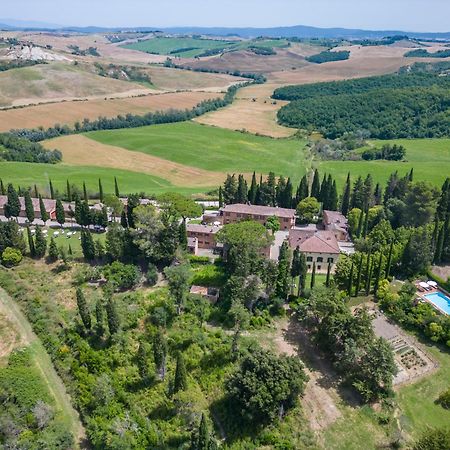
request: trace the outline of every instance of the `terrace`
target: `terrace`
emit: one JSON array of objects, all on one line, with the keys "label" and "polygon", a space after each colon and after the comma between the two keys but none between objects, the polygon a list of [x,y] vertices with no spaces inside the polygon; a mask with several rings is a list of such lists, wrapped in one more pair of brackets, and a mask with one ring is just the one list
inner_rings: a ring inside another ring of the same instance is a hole
[{"label": "terrace", "polygon": [[449,294],[439,287],[437,283],[433,281],[417,281],[415,284],[417,291],[417,300],[428,303],[441,313],[445,315],[450,315],[450,294]]}]

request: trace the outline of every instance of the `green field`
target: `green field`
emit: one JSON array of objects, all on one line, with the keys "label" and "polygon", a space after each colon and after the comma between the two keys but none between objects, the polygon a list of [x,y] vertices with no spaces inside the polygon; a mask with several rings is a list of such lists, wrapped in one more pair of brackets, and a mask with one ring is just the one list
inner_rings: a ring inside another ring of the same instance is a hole
[{"label": "green field", "polygon": [[193,58],[201,55],[207,50],[215,49],[242,50],[252,47],[266,47],[271,48],[278,47],[284,47],[288,44],[286,40],[268,39],[260,39],[240,41],[215,40],[211,39],[202,39],[190,37],[160,37],[121,46],[124,48],[150,53],[160,54],[172,56],[177,56],[187,58]]}]

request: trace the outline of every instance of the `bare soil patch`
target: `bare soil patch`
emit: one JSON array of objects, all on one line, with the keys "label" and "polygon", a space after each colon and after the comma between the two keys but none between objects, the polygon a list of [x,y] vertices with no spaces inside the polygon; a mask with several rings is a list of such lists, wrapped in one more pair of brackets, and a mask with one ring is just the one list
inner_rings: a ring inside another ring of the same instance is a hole
[{"label": "bare soil patch", "polygon": [[7,358],[11,352],[22,344],[22,339],[16,327],[8,316],[6,310],[2,308],[2,304],[0,302],[0,362],[5,358]]},{"label": "bare soil patch", "polygon": [[450,278],[450,265],[445,265],[447,266],[432,266],[432,273],[436,275],[441,278],[441,279],[446,280]]},{"label": "bare soil patch", "polygon": [[103,99],[67,102],[54,103],[0,111],[0,131],[7,131],[13,128],[34,128],[39,126],[48,127],[55,125],[56,123],[72,125],[77,121],[81,121],[85,118],[96,119],[101,116],[108,117],[114,117],[120,114],[144,114],[148,112],[172,109],[190,109],[202,101],[218,97],[218,93],[206,92],[182,92],[178,93],[167,93],[128,98]]},{"label": "bare soil patch", "polygon": [[198,168],[187,166],[139,152],[132,151],[119,147],[103,144],[81,135],[71,135],[50,140],[43,143],[47,148],[59,148],[63,154],[63,161],[69,165],[108,167],[115,168],[153,175],[163,178],[175,185],[187,187],[207,187],[220,184],[223,180],[223,173],[204,170]]}]

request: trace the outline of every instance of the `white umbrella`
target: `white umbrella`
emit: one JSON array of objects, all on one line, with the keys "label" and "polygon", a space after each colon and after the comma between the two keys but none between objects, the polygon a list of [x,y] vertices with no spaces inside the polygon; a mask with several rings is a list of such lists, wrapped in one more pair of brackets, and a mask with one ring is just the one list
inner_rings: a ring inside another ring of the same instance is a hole
[{"label": "white umbrella", "polygon": [[428,285],[433,286],[431,287],[436,287],[437,285],[438,284],[434,281],[428,281],[428,283],[427,281]]},{"label": "white umbrella", "polygon": [[419,285],[424,288],[428,288],[429,287],[428,283],[424,282],[420,282]]}]

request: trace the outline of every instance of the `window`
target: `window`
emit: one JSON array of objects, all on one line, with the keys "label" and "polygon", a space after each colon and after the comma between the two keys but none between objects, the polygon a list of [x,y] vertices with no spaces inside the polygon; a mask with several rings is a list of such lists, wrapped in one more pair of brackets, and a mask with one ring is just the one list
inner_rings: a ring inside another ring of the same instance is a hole
[{"label": "window", "polygon": [[311,265],[308,265],[308,270],[311,270]]},{"label": "window", "polygon": [[330,257],[330,258],[327,259],[328,264],[329,263],[333,263],[334,261],[334,259]]},{"label": "window", "polygon": [[310,256],[309,256],[306,258],[307,262],[312,262],[313,260],[314,259]]},{"label": "window", "polygon": [[318,265],[317,268],[317,270],[321,270],[321,265]]},{"label": "window", "polygon": [[323,257],[317,257],[317,262],[320,263],[318,262],[322,263],[323,261]]}]

